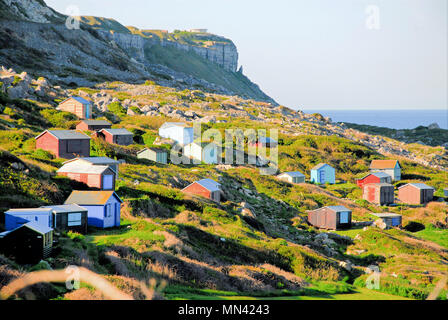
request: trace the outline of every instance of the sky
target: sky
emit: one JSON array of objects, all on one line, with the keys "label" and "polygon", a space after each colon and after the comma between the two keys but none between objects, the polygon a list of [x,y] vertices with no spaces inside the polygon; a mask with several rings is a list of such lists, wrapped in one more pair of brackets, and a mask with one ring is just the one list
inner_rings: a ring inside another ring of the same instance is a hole
[{"label": "sky", "polygon": [[342,109],[448,109],[447,53],[448,31],[447,21],[448,7],[446,0],[236,0],[167,0],[159,1],[129,0],[125,2],[121,0],[46,0],[46,4],[64,14],[69,6],[77,6],[80,15],[91,15],[113,18],[123,24],[145,29],[187,30],[194,28],[206,28],[211,32],[231,39],[239,50],[239,64],[243,66],[244,73],[265,92],[279,103],[292,108],[305,110]]}]

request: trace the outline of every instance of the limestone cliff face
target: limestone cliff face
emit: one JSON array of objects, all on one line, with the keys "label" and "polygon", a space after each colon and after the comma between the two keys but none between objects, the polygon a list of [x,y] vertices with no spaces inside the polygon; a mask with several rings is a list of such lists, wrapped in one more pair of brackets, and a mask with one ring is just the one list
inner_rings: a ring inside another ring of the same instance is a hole
[{"label": "limestone cliff face", "polygon": [[28,0],[0,0],[0,7],[4,7],[0,9],[4,12],[3,16],[11,18],[16,18],[28,21],[42,23],[48,23],[57,21],[61,21],[63,16],[47,6],[43,0],[32,1]]}]

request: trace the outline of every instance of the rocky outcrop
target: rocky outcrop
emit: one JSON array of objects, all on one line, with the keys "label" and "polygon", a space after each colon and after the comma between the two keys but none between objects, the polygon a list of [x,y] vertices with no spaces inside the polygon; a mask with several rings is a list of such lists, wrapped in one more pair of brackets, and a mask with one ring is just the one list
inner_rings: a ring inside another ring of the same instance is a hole
[{"label": "rocky outcrop", "polygon": [[0,0],[0,7],[8,8],[8,10],[5,14],[9,13],[9,18],[13,17],[21,19],[28,21],[42,23],[48,23],[62,20],[63,16],[50,8],[42,1],[18,0]]}]

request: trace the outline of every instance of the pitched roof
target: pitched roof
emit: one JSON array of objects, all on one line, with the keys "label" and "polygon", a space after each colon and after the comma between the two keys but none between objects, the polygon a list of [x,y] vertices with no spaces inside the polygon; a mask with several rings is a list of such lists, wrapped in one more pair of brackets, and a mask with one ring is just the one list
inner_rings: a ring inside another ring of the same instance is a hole
[{"label": "pitched roof", "polygon": [[380,187],[393,187],[393,185],[388,183],[369,183],[371,184],[367,184],[364,186],[372,185]]},{"label": "pitched roof", "polygon": [[279,174],[279,176],[284,175],[289,175],[291,177],[305,177],[305,175],[298,171],[293,171],[295,172],[286,172]]},{"label": "pitched roof", "polygon": [[371,164],[370,165],[370,169],[394,169],[397,163],[399,164],[398,160],[372,160]]},{"label": "pitched roof", "polygon": [[44,214],[48,214],[52,212],[50,211],[52,210],[41,207],[39,208],[26,208],[10,209],[4,213],[13,213],[20,214],[18,213],[28,214],[32,213],[37,214],[35,213]]},{"label": "pitched roof", "polygon": [[70,97],[66,99],[59,104],[61,104],[71,99],[73,99],[83,104],[91,104],[91,102],[81,97],[77,96],[74,96]]},{"label": "pitched roof", "polygon": [[63,162],[64,165],[72,162],[81,161],[89,163],[95,165],[102,165],[119,164],[120,162],[116,160],[112,159],[108,157],[85,157],[83,158],[77,158],[73,159]]},{"label": "pitched roof", "polygon": [[96,174],[101,174],[109,168],[108,166],[102,165],[94,165],[90,163],[86,162],[78,161],[74,161],[76,162],[71,162],[64,164],[61,168],[56,171],[59,173],[75,173]]},{"label": "pitched roof", "polygon": [[88,211],[88,210],[76,204],[65,204],[63,205],[58,205],[46,206],[42,206],[42,208],[46,208],[50,209],[55,213],[75,212],[77,212]]},{"label": "pitched roof", "polygon": [[187,124],[183,122],[166,122],[158,129],[164,129],[172,127],[187,127]]},{"label": "pitched roof", "polygon": [[434,190],[434,188],[423,183],[409,183],[407,184],[402,186],[397,189],[400,189],[407,186],[411,186],[415,187],[419,189]]},{"label": "pitched roof", "polygon": [[88,205],[102,205],[106,204],[109,199],[114,195],[122,204],[122,201],[114,191],[73,191],[70,195],[65,202],[65,204],[69,204]]},{"label": "pitched roof", "polygon": [[340,206],[328,206],[326,207],[336,212],[347,211],[352,211],[344,206],[338,205]]},{"label": "pitched roof", "polygon": [[360,179],[358,180],[362,180],[366,178],[371,175],[373,175],[381,179],[382,178],[389,178],[387,177],[391,178],[392,177],[388,174],[384,172],[373,172],[375,173],[370,173],[366,175]]},{"label": "pitched roof", "polygon": [[115,129],[103,129],[99,131],[105,131],[111,134],[112,135],[132,135],[134,134],[126,129],[122,128],[119,128]]},{"label": "pitched roof", "polygon": [[48,132],[48,133],[61,140],[73,140],[86,139],[90,140],[91,138],[87,135],[83,133],[73,130],[46,130],[39,135],[38,136],[34,138],[37,139],[43,135]]},{"label": "pitched roof", "polygon": [[402,217],[402,215],[394,213],[373,213],[371,214],[380,218],[397,217]]},{"label": "pitched roof", "polygon": [[43,235],[53,231],[53,229],[47,226],[45,226],[38,224],[34,222],[29,222],[25,224],[24,224],[16,229],[15,230],[25,227],[29,228]]},{"label": "pitched roof", "polygon": [[149,150],[157,153],[167,153],[168,151],[169,150],[162,148],[158,148],[153,147],[149,148],[145,148],[137,152],[137,154],[139,154]]},{"label": "pitched roof", "polygon": [[109,121],[105,120],[82,120],[80,123],[82,122],[87,124],[88,125],[111,125],[111,123]]},{"label": "pitched roof", "polygon": [[220,191],[220,184],[211,179],[201,179],[203,180],[196,181],[191,184],[185,188],[184,189],[188,188],[190,186],[195,183],[199,184],[200,185],[211,192]]},{"label": "pitched roof", "polygon": [[312,170],[318,170],[325,166],[327,166],[331,167],[330,165],[323,163],[321,163],[312,168]]}]

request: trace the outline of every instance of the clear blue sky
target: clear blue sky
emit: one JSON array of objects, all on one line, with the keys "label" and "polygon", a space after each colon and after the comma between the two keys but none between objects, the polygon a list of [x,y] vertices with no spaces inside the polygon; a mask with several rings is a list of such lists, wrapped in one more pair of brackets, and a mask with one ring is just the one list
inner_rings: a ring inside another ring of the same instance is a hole
[{"label": "clear blue sky", "polygon": [[[120,0],[46,0],[47,4],[64,14],[68,5],[77,5],[81,15],[92,15],[113,18],[125,25],[131,25],[141,28],[166,29],[171,31],[175,29],[206,28],[211,32],[230,38],[237,46],[245,74],[278,102],[292,108],[308,109],[391,108],[447,108],[447,79],[447,17],[448,9],[446,0],[220,0],[162,0],[155,1],[133,0],[124,1]],[[372,4],[379,9],[379,16],[366,8]],[[371,30],[366,27],[367,20],[380,28]]]}]

